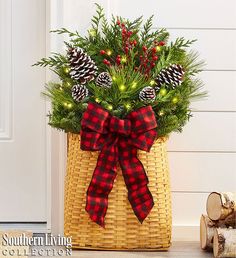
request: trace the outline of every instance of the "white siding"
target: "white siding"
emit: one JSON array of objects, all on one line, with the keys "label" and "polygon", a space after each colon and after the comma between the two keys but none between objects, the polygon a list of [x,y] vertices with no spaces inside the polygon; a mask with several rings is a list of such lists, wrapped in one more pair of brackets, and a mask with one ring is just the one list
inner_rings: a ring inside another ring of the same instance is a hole
[{"label": "white siding", "polygon": [[[139,0],[102,0],[96,1],[104,6],[108,17],[113,13],[130,18],[134,18],[140,15],[149,16],[155,13],[154,27],[165,27],[169,29],[172,40],[178,36],[184,36],[190,39],[199,39],[192,47],[199,51],[201,58],[206,60],[205,70],[200,76],[206,84],[204,88],[210,92],[207,100],[193,104],[195,111],[194,116],[181,134],[174,134],[170,137],[169,148],[172,187],[173,193],[173,210],[174,238],[183,240],[198,239],[198,235],[192,233],[192,227],[198,228],[200,215],[205,212],[205,204],[208,192],[213,191],[236,190],[236,178],[235,174],[236,162],[236,100],[236,30],[236,0],[230,0],[226,2],[220,0],[213,1],[207,0],[192,1],[186,0],[168,0],[164,1],[158,0],[143,1]],[[64,0],[63,25],[72,29],[77,29],[84,33],[89,27],[89,22],[94,10],[93,1]]]}]

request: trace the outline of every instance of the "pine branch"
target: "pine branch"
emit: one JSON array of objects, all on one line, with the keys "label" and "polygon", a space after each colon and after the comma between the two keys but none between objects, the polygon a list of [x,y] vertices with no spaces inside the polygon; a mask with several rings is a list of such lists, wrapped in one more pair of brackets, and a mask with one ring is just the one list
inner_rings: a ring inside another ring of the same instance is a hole
[{"label": "pine branch", "polygon": [[37,66],[46,67],[46,66],[58,68],[68,63],[67,58],[61,54],[57,53],[51,53],[53,54],[52,56],[47,58],[43,58],[39,61],[34,64],[33,65],[33,66]]},{"label": "pine branch", "polygon": [[128,30],[137,31],[139,30],[142,23],[143,16],[141,16],[137,18],[133,21],[129,21],[129,19],[126,24],[127,26],[127,28]]},{"label": "pine branch", "polygon": [[181,37],[179,38],[178,38],[174,41],[176,42],[171,43],[170,47],[173,48],[171,47],[178,48],[185,48],[189,47],[195,42],[196,42],[195,38],[194,40],[186,40],[185,38]]},{"label": "pine branch", "polygon": [[52,30],[49,32],[60,34],[58,35],[64,34],[68,34],[69,37],[74,37],[78,35],[77,33],[72,32],[65,28],[60,28],[62,29]]},{"label": "pine branch", "polygon": [[141,33],[141,40],[143,45],[145,45],[148,39],[149,37],[150,39],[150,35],[149,34],[152,27],[152,25],[153,15],[149,17],[146,22],[143,26],[143,29]]},{"label": "pine branch", "polygon": [[99,5],[100,4],[95,3],[96,7],[96,14],[92,17],[91,22],[92,20],[92,28],[97,32],[98,32],[100,23],[102,19],[104,19],[105,16],[103,8]]}]

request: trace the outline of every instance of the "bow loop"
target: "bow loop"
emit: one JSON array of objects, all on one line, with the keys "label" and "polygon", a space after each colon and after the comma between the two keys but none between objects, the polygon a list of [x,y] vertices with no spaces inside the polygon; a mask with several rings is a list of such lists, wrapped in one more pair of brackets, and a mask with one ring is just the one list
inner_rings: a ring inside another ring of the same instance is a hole
[{"label": "bow loop", "polygon": [[99,105],[94,103],[89,103],[87,108],[83,115],[82,121],[81,123],[82,129],[88,130],[89,129],[98,133],[104,134],[107,133],[108,123],[108,119],[110,115],[110,114]]},{"label": "bow loop", "polygon": [[126,118],[130,120],[132,125],[132,132],[135,134],[140,134],[156,128],[157,127],[157,123],[155,118],[155,114],[151,106],[145,106],[147,107],[142,107],[136,110],[131,112]]},{"label": "bow loop", "polygon": [[110,123],[109,128],[110,132],[112,132],[127,136],[130,135],[131,131],[131,124],[130,120],[126,119],[120,119],[114,116],[112,116],[110,120]]}]

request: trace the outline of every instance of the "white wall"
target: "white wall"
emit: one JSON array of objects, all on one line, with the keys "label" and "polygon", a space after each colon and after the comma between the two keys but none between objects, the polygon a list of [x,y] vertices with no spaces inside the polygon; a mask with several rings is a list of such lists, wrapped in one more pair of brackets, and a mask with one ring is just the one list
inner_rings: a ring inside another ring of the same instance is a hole
[{"label": "white wall", "polygon": [[[178,36],[184,36],[190,39],[198,38],[198,42],[193,46],[207,63],[201,77],[205,83],[205,89],[209,91],[209,96],[208,100],[193,104],[194,116],[181,134],[173,134],[170,139],[168,148],[170,160],[173,204],[173,211],[174,239],[198,240],[198,228],[200,215],[205,212],[206,197],[210,191],[232,191],[236,189],[236,139],[235,135],[236,127],[236,32],[236,0],[225,1],[219,0],[212,1],[208,0],[195,1],[191,0],[151,0],[147,1],[137,0],[100,0],[95,1],[103,5],[109,18],[112,12],[128,18],[133,18],[143,14],[145,18],[155,13],[154,27],[165,27],[169,29],[172,39]],[[77,29],[83,33],[88,29],[91,16],[94,12],[94,1],[62,0],[60,6],[60,24],[71,29]]]}]

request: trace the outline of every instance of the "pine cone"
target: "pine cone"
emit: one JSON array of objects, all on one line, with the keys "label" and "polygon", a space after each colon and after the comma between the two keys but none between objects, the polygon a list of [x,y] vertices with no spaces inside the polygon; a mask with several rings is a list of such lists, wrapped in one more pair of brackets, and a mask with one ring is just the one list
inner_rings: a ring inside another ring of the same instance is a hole
[{"label": "pine cone", "polygon": [[160,88],[160,84],[165,84],[169,86],[173,89],[175,89],[175,87],[181,84],[183,79],[184,71],[183,67],[181,65],[177,64],[171,64],[170,66],[164,69],[162,69],[160,73],[156,79],[157,87],[156,85],[155,89],[157,92]]},{"label": "pine cone", "polygon": [[112,84],[112,79],[109,73],[105,72],[101,72],[103,73],[100,73],[96,79],[96,84],[101,87],[103,87],[110,88]]},{"label": "pine cone", "polygon": [[78,48],[70,48],[68,51],[68,57],[71,70],[70,69],[70,74],[71,78],[77,80],[80,84],[84,84],[94,79],[97,73],[97,67],[91,57],[84,53],[82,49]]},{"label": "pine cone", "polygon": [[155,90],[153,87],[149,86],[148,86],[144,88],[140,91],[139,96],[139,98],[142,102],[149,103],[154,101],[156,97]]},{"label": "pine cone", "polygon": [[81,85],[74,85],[72,88],[72,95],[73,99],[77,101],[78,102],[82,101],[84,98],[88,96],[89,92],[87,88],[85,87],[87,86]]}]

